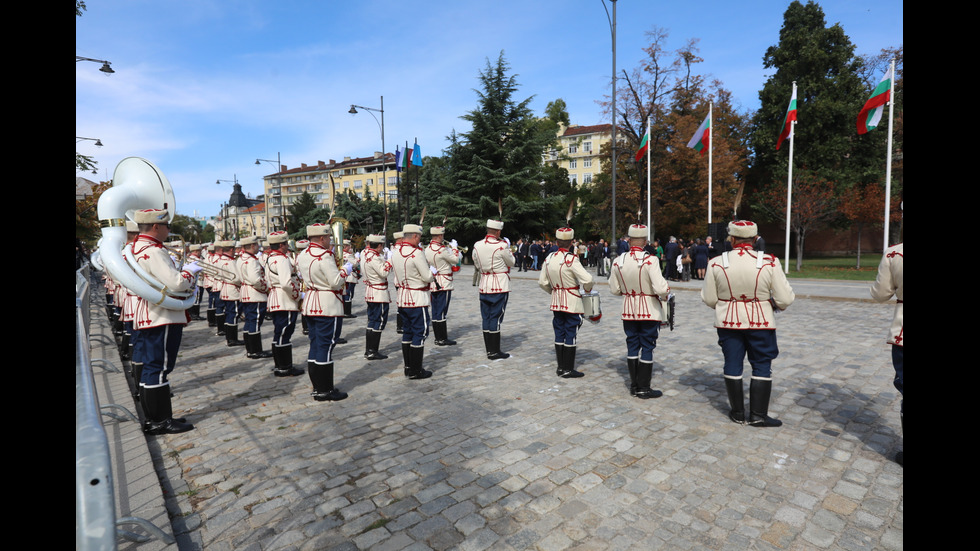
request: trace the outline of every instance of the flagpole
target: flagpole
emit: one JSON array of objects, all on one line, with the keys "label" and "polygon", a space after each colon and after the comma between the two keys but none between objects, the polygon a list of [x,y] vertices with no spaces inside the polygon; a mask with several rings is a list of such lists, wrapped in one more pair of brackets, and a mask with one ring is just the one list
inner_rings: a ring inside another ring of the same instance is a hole
[{"label": "flagpole", "polygon": [[[791,215],[792,183],[793,159],[796,121],[795,119],[790,123],[792,125],[789,138],[790,142],[787,189],[786,223],[785,236],[785,252],[784,273],[789,274],[789,268],[790,235]],[[793,81],[793,93],[791,97],[796,97],[796,81]]]},{"label": "flagpole", "polygon": [[714,138],[712,114],[713,102],[709,102],[709,144],[708,187],[708,224],[712,224],[712,177],[713,155],[713,150]]},{"label": "flagpole", "polygon": [[889,122],[888,127],[887,150],[886,179],[884,220],[883,253],[888,248],[889,244],[890,208],[891,182],[892,156],[893,116],[893,110],[895,98],[894,91],[895,82],[896,78],[895,73],[895,59],[893,58],[891,62],[891,86],[889,100]]},{"label": "flagpole", "polygon": [[652,237],[651,210],[651,155],[650,140],[651,136],[650,123],[650,117],[648,112],[647,121],[647,222],[648,234],[647,238],[648,242],[652,241]]}]

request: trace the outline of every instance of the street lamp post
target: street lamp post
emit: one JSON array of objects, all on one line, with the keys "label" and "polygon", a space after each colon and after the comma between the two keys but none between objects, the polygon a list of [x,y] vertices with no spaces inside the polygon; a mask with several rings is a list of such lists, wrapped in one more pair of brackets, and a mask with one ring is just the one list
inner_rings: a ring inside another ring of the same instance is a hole
[{"label": "street lamp post", "polygon": [[[617,147],[616,118],[617,116],[616,107],[616,4],[617,0],[610,0],[613,5],[612,17],[609,21],[612,43],[612,132],[611,155],[612,164],[611,177],[611,184],[612,192],[611,196],[612,206],[612,243],[618,243],[616,232],[616,190],[617,168]],[[607,11],[607,19],[609,18],[608,9]]]},{"label": "street lamp post", "polygon": [[[388,214],[388,196],[387,192],[386,163],[384,120],[383,96],[380,96],[381,108],[377,109],[352,104],[348,113],[353,114],[358,114],[357,108],[363,109],[369,112],[373,116],[380,127],[382,148],[381,150],[382,166],[382,186],[384,197],[383,203],[385,211],[385,221],[387,222]],[[376,116],[371,112],[375,111],[380,112],[381,116],[380,123]],[[400,210],[401,194],[398,195],[399,207]]]},{"label": "street lamp post", "polygon": [[[285,207],[283,203],[282,190],[281,191],[282,178],[281,174],[282,170],[281,159],[281,153],[277,152],[277,161],[256,158],[255,164],[260,166],[261,162],[275,163],[277,184],[274,188],[276,192],[279,200],[279,207],[281,210],[281,215],[277,218],[281,220],[282,224],[281,229],[286,230],[286,222]],[[274,231],[280,229],[279,224],[273,224]]]},{"label": "street lamp post", "polygon": [[103,64],[99,70],[108,76],[109,75],[115,72],[111,67],[111,63],[105,60],[101,60],[78,56],[76,56],[76,63],[80,61],[87,61],[101,63]]}]

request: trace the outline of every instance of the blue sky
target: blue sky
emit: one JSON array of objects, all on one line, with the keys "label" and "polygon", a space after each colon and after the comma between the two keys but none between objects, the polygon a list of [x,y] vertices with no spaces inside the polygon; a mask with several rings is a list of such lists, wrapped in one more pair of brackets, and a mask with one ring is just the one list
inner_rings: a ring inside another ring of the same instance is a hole
[{"label": "blue sky", "polygon": [[[502,51],[520,85],[519,99],[534,96],[531,107],[540,116],[549,100],[565,99],[573,125],[609,123],[597,101],[609,95],[612,47],[607,12],[601,0],[395,1],[225,0],[87,0],[88,10],[76,19],[76,56],[109,60],[116,74],[104,76],[96,63],[76,62],[76,135],[101,139],[102,149],[90,141],[76,142],[76,151],[98,160],[99,174],[75,174],[94,180],[109,180],[117,163],[127,156],[145,157],[159,166],[174,187],[179,214],[213,216],[231,192],[231,185],[214,181],[238,179],[247,194],[262,194],[262,176],[275,172],[273,164],[255,165],[255,159],[281,159],[289,167],[367,155],[381,149],[380,128],[370,113],[347,114],[351,104],[379,108],[384,95],[386,150],[417,140],[423,155],[439,155],[451,131],[469,130],[460,116],[476,107],[479,72]],[[680,48],[691,38],[699,39],[701,73],[720,80],[744,110],[758,108],[758,92],[768,75],[761,64],[766,48],[776,44],[788,0],[714,1],[618,0],[617,5],[617,72],[634,69],[642,60],[649,30],[659,27],[669,31],[669,50]],[[840,23],[861,55],[904,44],[902,0],[825,0],[820,3],[828,24]]]}]

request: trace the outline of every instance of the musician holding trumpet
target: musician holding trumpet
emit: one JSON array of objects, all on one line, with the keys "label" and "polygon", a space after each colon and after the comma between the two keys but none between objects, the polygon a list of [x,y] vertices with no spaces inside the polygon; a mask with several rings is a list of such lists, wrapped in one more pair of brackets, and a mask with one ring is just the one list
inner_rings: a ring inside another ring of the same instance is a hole
[{"label": "musician holding trumpet", "polygon": [[447,320],[453,285],[453,270],[459,264],[460,254],[456,242],[446,243],[445,238],[445,227],[441,226],[430,227],[431,241],[425,249],[425,258],[430,265],[436,269],[435,278],[430,288],[432,308],[432,324],[436,346],[446,346],[455,345],[456,341],[448,338]]},{"label": "musician holding trumpet", "polygon": [[[147,434],[169,434],[185,432],[194,429],[192,424],[173,418],[170,388],[168,376],[174,369],[181,341],[183,327],[189,322],[186,310],[167,309],[140,297],[136,308],[135,323],[140,335],[140,360],[143,364],[140,383],[142,404],[147,420],[144,430]],[[184,292],[195,288],[199,267],[193,264],[184,266],[182,270],[178,270],[163,243],[169,235],[170,215],[166,209],[143,209],[135,212],[134,217],[140,232],[133,244],[132,252],[139,267],[173,292]]]},{"label": "musician holding trumpet", "polygon": [[[313,388],[312,398],[317,401],[337,401],[345,399],[348,395],[334,387],[334,368],[333,351],[340,333],[344,314],[343,297],[345,279],[353,268],[349,264],[339,268],[337,259],[342,258],[331,249],[332,230],[329,224],[317,223],[306,227],[309,245],[297,258],[297,265],[307,289],[303,303],[302,316],[307,319],[310,341],[307,369]],[[339,248],[343,244],[334,244]]]}]

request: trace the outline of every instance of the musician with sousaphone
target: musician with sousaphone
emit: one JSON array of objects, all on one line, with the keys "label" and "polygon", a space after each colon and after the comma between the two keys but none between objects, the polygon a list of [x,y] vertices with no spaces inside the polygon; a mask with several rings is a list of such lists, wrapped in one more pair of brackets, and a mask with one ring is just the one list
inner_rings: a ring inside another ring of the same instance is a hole
[{"label": "musician with sousaphone", "polygon": [[629,251],[620,255],[613,263],[609,280],[610,291],[614,295],[623,297],[622,317],[627,346],[627,362],[630,378],[630,395],[643,399],[660,397],[662,392],[651,388],[653,365],[653,354],[662,321],[667,319],[663,302],[667,301],[670,290],[669,285],[661,272],[658,258],[644,250],[648,239],[648,230],[645,225],[633,224],[628,231]]},{"label": "musician with sousaphone", "polygon": [[[184,432],[193,429],[193,425],[172,417],[171,392],[167,376],[174,370],[181,341],[183,327],[189,322],[186,310],[169,309],[140,296],[135,315],[136,328],[140,333],[141,357],[143,364],[140,384],[142,404],[147,420],[143,430],[149,434],[167,434]],[[170,213],[165,209],[143,209],[135,211],[134,218],[141,232],[132,245],[132,255],[141,269],[172,292],[185,292],[195,289],[199,267],[193,264],[187,265],[178,270],[163,243],[169,234]]]}]

